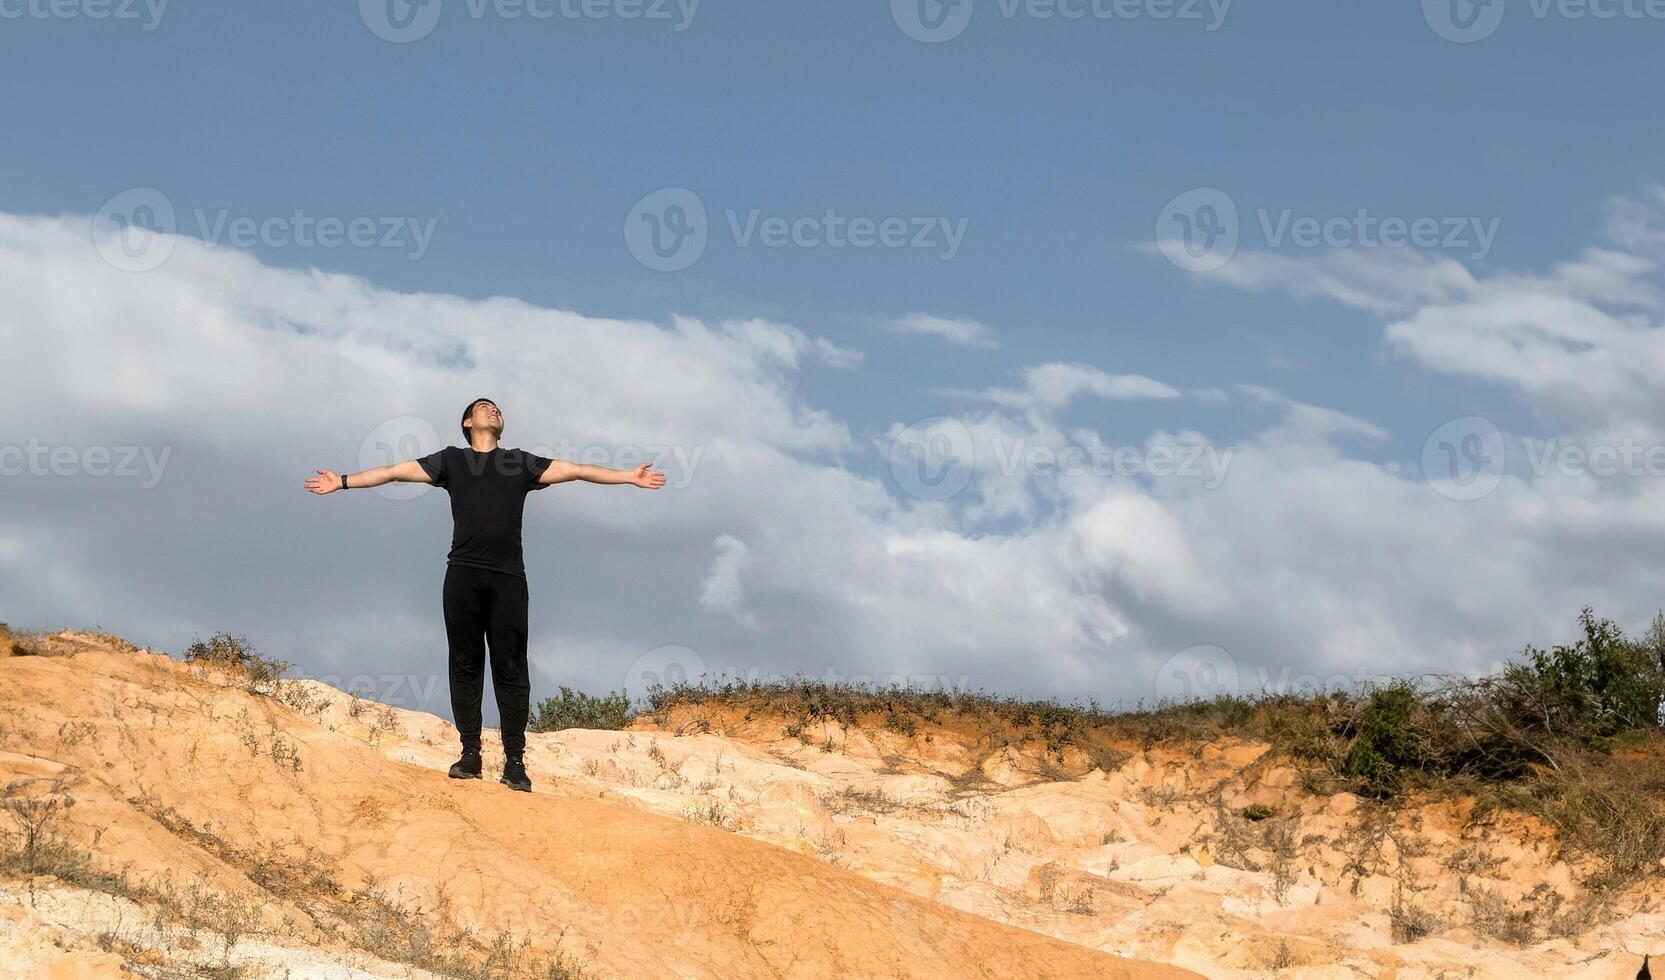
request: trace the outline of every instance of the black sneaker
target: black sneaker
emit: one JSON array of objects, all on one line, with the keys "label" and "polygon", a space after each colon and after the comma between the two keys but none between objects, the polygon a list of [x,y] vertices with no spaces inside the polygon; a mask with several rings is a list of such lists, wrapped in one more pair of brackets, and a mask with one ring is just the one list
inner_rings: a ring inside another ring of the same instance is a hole
[{"label": "black sneaker", "polygon": [[481,755],[478,750],[470,750],[465,748],[459,760],[449,768],[448,775],[455,779],[477,779],[482,778],[483,765]]},{"label": "black sneaker", "polygon": [[521,760],[511,758],[506,760],[500,782],[508,786],[513,790],[524,792],[531,792],[531,784]]}]

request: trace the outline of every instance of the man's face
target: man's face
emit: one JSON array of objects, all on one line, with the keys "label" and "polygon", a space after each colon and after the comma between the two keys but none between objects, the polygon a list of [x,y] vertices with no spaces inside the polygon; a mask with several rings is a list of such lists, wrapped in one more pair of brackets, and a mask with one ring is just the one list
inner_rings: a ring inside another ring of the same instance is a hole
[{"label": "man's face", "polygon": [[474,406],[470,418],[472,428],[481,431],[492,431],[500,437],[504,427],[502,414],[495,404],[483,401]]}]

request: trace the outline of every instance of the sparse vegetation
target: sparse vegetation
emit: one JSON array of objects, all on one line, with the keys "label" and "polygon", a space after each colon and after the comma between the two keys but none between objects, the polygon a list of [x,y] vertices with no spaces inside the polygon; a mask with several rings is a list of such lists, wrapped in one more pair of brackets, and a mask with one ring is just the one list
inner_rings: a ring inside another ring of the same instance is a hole
[{"label": "sparse vegetation", "polygon": [[5,788],[2,797],[5,813],[12,823],[19,841],[17,849],[8,847],[0,861],[0,869],[27,874],[52,874],[70,864],[70,846],[56,834],[55,826],[76,800],[68,793],[65,779],[44,780],[37,778],[22,777],[12,781]]},{"label": "sparse vegetation", "polygon": [[859,790],[852,786],[845,786],[842,790],[822,796],[822,803],[833,813],[848,813],[854,811],[862,811],[874,814],[885,814],[903,808],[904,804],[888,796],[880,789],[867,791]]},{"label": "sparse vegetation", "polygon": [[893,708],[884,715],[884,728],[897,732],[905,736],[912,736],[918,731],[918,725],[914,718],[906,712]]},{"label": "sparse vegetation", "polygon": [[388,705],[379,705],[371,714],[371,720],[367,728],[369,739],[372,744],[379,744],[384,738],[401,734],[402,730],[397,713]]},{"label": "sparse vegetation", "polygon": [[1275,972],[1291,969],[1296,965],[1296,961],[1287,939],[1280,939],[1276,948],[1271,951],[1266,961],[1267,968]]},{"label": "sparse vegetation", "polygon": [[1441,930],[1442,924],[1437,916],[1430,912],[1405,902],[1402,893],[1396,893],[1394,903],[1390,910],[1390,923],[1393,942],[1400,944],[1413,943]]},{"label": "sparse vegetation", "polygon": [[682,819],[724,830],[734,830],[736,826],[736,819],[734,814],[724,802],[714,799],[707,799],[683,808]]},{"label": "sparse vegetation", "polygon": [[[783,719],[783,735],[826,750],[834,746],[834,730],[860,728],[913,736],[927,725],[959,727],[986,753],[961,771],[944,774],[954,792],[969,792],[985,779],[978,766],[989,752],[1032,744],[1028,757],[1037,778],[1077,778],[1093,767],[1113,772],[1129,758],[1129,751],[1207,743],[1224,737],[1263,742],[1299,768],[1301,784],[1312,793],[1352,792],[1391,804],[1419,793],[1477,795],[1485,803],[1536,814],[1556,828],[1564,848],[1594,859],[1599,868],[1584,883],[1596,890],[1615,889],[1660,872],[1665,854],[1665,756],[1665,614],[1637,641],[1586,608],[1579,617],[1582,638],[1547,650],[1530,647],[1498,674],[1480,678],[1430,677],[1394,680],[1360,690],[1220,696],[1211,700],[1161,703],[1112,713],[1091,702],[1085,705],[1006,698],[975,692],[833,684],[805,677],[759,681],[730,679],[652,688],[647,701],[655,718],[667,718],[672,709],[721,707]],[[1159,812],[1179,802],[1179,790],[1144,786],[1141,799]],[[1271,822],[1278,809],[1251,805],[1237,815],[1238,822]]]},{"label": "sparse vegetation", "polygon": [[8,652],[13,656],[45,656],[49,652],[40,642],[37,636],[16,632],[6,623],[0,621],[0,653]]},{"label": "sparse vegetation", "polygon": [[1534,920],[1534,910],[1528,907],[1513,907],[1497,892],[1483,886],[1468,887],[1464,894],[1470,906],[1470,924],[1476,933],[1514,946],[1527,946],[1537,938]]},{"label": "sparse vegetation", "polygon": [[[478,936],[458,923],[445,903],[404,903],[372,883],[344,892],[335,859],[300,839],[234,844],[209,823],[197,823],[142,790],[127,801],[177,838],[239,871],[248,884],[224,891],[207,876],[176,884],[179,869],[158,872],[153,878],[135,877],[129,865],[114,869],[98,856],[102,830],[78,821],[75,768],[59,778],[19,776],[0,789],[0,876],[22,879],[32,894],[41,879],[137,902],[154,921],[154,932],[135,938],[119,919],[92,939],[103,950],[117,953],[143,975],[235,978],[253,975],[255,968],[239,960],[249,938],[265,931],[290,935],[297,913],[317,930],[308,941],[341,941],[388,959],[456,978],[530,978],[574,980],[589,973],[558,945],[508,935]],[[243,637],[222,633],[192,643],[183,656],[197,677],[266,698],[307,715],[317,714],[330,703],[326,692],[309,683],[283,679],[289,664],[260,655]],[[217,715],[226,739],[285,773],[302,773],[307,741],[281,725],[280,711],[234,701]],[[102,738],[129,735],[73,716],[44,729],[47,742],[67,752],[85,752]],[[399,730],[398,714],[387,706],[363,706],[374,739]],[[154,727],[157,704],[112,697],[112,709],[150,707]],[[733,823],[726,811],[707,820],[719,827]],[[16,645],[16,636],[0,627],[0,642]],[[188,764],[197,754],[194,740],[182,760]]]},{"label": "sparse vegetation", "polygon": [[1298,852],[1295,836],[1295,821],[1270,821],[1262,826],[1261,845],[1268,855],[1268,869],[1272,875],[1273,898],[1281,905],[1288,905],[1288,892],[1295,879],[1294,862]]},{"label": "sparse vegetation", "polygon": [[294,773],[298,773],[302,770],[303,765],[295,744],[282,735],[274,733],[270,747],[270,755],[279,768]]},{"label": "sparse vegetation", "polygon": [[96,734],[97,730],[96,726],[90,722],[82,721],[69,721],[60,725],[58,731],[59,744],[65,747],[71,747]]},{"label": "sparse vegetation", "polygon": [[200,930],[206,929],[218,936],[222,944],[222,962],[228,960],[232,950],[243,937],[258,930],[261,922],[260,904],[250,897],[234,892],[218,892],[206,887],[200,882],[193,882],[188,888],[185,896],[184,915],[187,928],[193,935]]},{"label": "sparse vegetation", "polygon": [[[126,868],[110,869],[100,864],[91,852],[65,837],[63,824],[75,802],[70,778],[22,777],[11,781],[0,794],[12,827],[0,830],[0,875],[48,876],[67,885],[131,900],[151,906],[159,924],[167,921],[184,922],[192,907],[166,879],[152,881],[135,878]],[[244,932],[240,921],[232,924],[235,935],[224,938],[226,954]],[[102,831],[93,833],[95,847]]]},{"label": "sparse vegetation", "polygon": [[320,714],[330,705],[330,699],[309,683],[294,679],[282,678],[277,681],[275,695],[278,700],[301,714],[309,717]]},{"label": "sparse vegetation", "polygon": [[249,693],[275,698],[279,690],[278,680],[289,670],[288,662],[265,657],[243,636],[222,632],[214,634],[207,642],[197,638],[185,649],[184,658],[187,663],[221,671]]},{"label": "sparse vegetation", "polygon": [[[827,767],[815,750],[884,760],[883,772],[942,780],[951,797],[1116,770],[1140,752],[1140,769],[1116,784],[1148,807],[1147,819],[1205,817],[1192,840],[1199,862],[1263,873],[1268,899],[1297,904],[1310,862],[1328,863],[1355,884],[1392,875],[1400,883],[1387,919],[1395,943],[1409,943],[1459,927],[1514,945],[1587,930],[1609,897],[1661,873],[1665,856],[1665,616],[1639,641],[1585,609],[1578,641],[1544,650],[1528,647],[1518,660],[1490,678],[1401,678],[1358,690],[1220,698],[1118,711],[946,691],[866,688],[799,679],[652,690],[649,703],[662,732],[648,736],[649,783],[693,788],[683,819],[730,831],[741,825],[732,785],[724,802],[717,780],[682,778],[669,735],[700,729],[780,731],[803,744],[775,742],[767,751],[786,765]],[[445,905],[409,905],[372,882],[343,893],[334,861],[298,841],[237,848],[173,812],[150,812],[162,825],[241,871],[264,894],[306,913],[323,932],[381,956],[448,976],[579,976],[563,957],[534,961],[526,942],[507,935],[481,937],[459,927]],[[164,901],[155,887],[97,867],[92,857],[53,831],[74,801],[64,783],[6,787],[0,873],[52,876],[119,894],[147,895],[175,920],[209,931],[225,971],[236,946],[261,926],[234,897],[186,890]],[[1553,828],[1588,895],[1490,889],[1500,863],[1487,822],[1495,809],[1533,814]],[[236,686],[307,713],[318,692],[290,700],[281,675],[289,665],[263,657],[240,638],[221,633],[188,649],[187,662],[230,673]],[[232,695],[220,714],[223,744],[246,746],[250,759],[286,772],[303,772],[301,745],[272,722],[284,712]],[[1461,878],[1462,898],[1434,897],[1405,868],[1429,851],[1414,811],[1398,807],[1445,797],[1468,829],[1481,828],[1457,853],[1438,852],[1416,874]],[[537,707],[530,729],[622,728],[636,718],[624,693],[597,698],[564,688]],[[917,805],[846,785],[821,801],[832,814],[885,814]],[[119,737],[115,727],[53,717],[38,737],[68,749]],[[1352,815],[1340,831],[1301,838],[1302,820],[1327,803],[1297,798],[1300,791],[1354,794],[1328,813]],[[345,708],[378,739],[400,727],[393,709],[353,697]],[[1059,893],[1055,908],[1090,916],[1101,898],[1090,891]],[[953,743],[933,764],[907,756],[906,739]],[[819,853],[836,860],[843,838],[799,828]],[[1270,752],[1219,752],[1218,741],[1265,743]],[[1271,957],[1286,964],[1310,953],[1284,944]],[[1088,840],[1119,843],[1123,834],[1094,827]],[[1228,792],[1210,781],[1227,768],[1237,774]],[[1186,751],[1214,767],[1196,780]],[[608,751],[636,743],[633,733],[621,732]],[[1006,849],[1025,851],[1025,838],[1007,836]],[[583,771],[597,777],[603,767],[589,758]],[[631,768],[622,772],[634,787],[644,780]],[[612,777],[621,763],[602,757]]]},{"label": "sparse vegetation", "polygon": [[785,735],[795,738],[817,723],[880,729],[910,737],[925,724],[939,724],[952,719],[1003,720],[1016,729],[1031,729],[1028,737],[1038,737],[1055,749],[1074,743],[1074,738],[1113,718],[1094,702],[1087,705],[1067,705],[1051,700],[1027,700],[953,689],[889,687],[858,683],[836,683],[801,676],[789,678],[758,680],[725,678],[650,688],[647,700],[649,710],[658,717],[672,708],[710,704],[742,707],[755,714],[776,714],[790,719]]},{"label": "sparse vegetation", "polygon": [[601,698],[572,690],[564,685],[559,688],[559,696],[547,698],[535,707],[527,728],[534,732],[548,732],[575,728],[601,730],[621,730],[631,719],[630,701],[626,693],[612,692]]},{"label": "sparse vegetation", "polygon": [[[265,898],[302,909],[324,933],[386,960],[411,965],[442,976],[470,980],[481,978],[537,978],[541,980],[580,980],[589,974],[565,953],[535,951],[526,940],[501,933],[484,940],[458,923],[443,892],[435,909],[424,912],[370,879],[354,892],[343,892],[334,860],[316,848],[298,841],[244,849],[143,795],[129,800],[170,832],[239,869]],[[251,894],[216,891],[199,879],[181,891],[168,882],[136,882],[126,874],[97,870],[90,854],[73,847],[50,831],[66,804],[53,807],[43,802],[28,811],[36,842],[29,873],[48,874],[70,884],[145,902],[155,909],[158,923],[175,922],[193,936],[200,931],[213,935],[220,949],[220,963],[197,966],[202,975],[239,976],[239,967],[229,959],[241,939],[261,931],[263,899]],[[0,854],[0,873],[22,870],[23,849],[10,847]],[[14,798],[45,800],[64,795],[59,788],[21,798],[16,787],[7,789],[8,810]]]}]

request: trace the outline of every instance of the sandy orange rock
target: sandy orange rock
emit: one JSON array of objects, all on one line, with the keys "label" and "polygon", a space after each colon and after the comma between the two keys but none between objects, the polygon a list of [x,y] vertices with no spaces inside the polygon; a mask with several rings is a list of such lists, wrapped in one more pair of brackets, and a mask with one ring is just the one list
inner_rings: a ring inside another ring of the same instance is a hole
[{"label": "sandy orange rock", "polygon": [[[306,713],[222,685],[178,663],[87,634],[61,633],[43,642],[62,657],[0,659],[0,778],[77,776],[71,837],[109,861],[267,899],[262,937],[238,945],[254,975],[399,976],[402,966],[368,964],[381,973],[331,973],[357,953],[329,946],[302,901],[273,898],[258,854],[280,853],[291,868],[322,859],[334,874],[326,904],[360,908],[382,889],[430,911],[443,899],[458,921],[485,934],[500,927],[574,955],[600,976],[1205,976],[1219,980],[1409,977],[1633,977],[1643,951],[1665,949],[1665,915],[1644,882],[1574,936],[1538,934],[1519,946],[1489,934],[1476,917],[1482,900],[1512,917],[1576,903],[1585,869],[1564,855],[1546,825],[1517,813],[1493,811],[1477,821],[1471,801],[1427,800],[1391,808],[1364,797],[1310,792],[1294,769],[1254,741],[1109,745],[1092,754],[1057,752],[1017,731],[990,738],[984,719],[946,715],[909,733],[816,719],[808,743],[784,733],[797,719],[733,704],[678,705],[623,732],[573,730],[529,735],[527,761],[537,789],[528,799],[488,781],[458,785],[442,775],[455,753],[455,730],[433,715],[366,705],[312,681],[294,688],[317,701]],[[71,946],[95,952],[99,904],[46,898],[36,910],[0,895],[0,942],[14,940],[26,923],[50,923]],[[487,733],[487,767],[502,764],[494,735]]]},{"label": "sandy orange rock", "polygon": [[[443,722],[408,718],[370,742],[371,726],[348,723],[341,698],[310,715],[227,684],[184,664],[78,634],[63,635],[58,655],[0,660],[0,713],[5,719],[0,781],[57,779],[77,800],[57,830],[109,868],[124,867],[137,879],[246,895],[259,904],[258,937],[241,944],[271,969],[271,942],[311,956],[311,915],[322,907],[362,902],[372,885],[424,914],[442,907],[481,936],[503,929],[542,948],[566,951],[600,977],[1064,977],[1173,978],[1196,975],[1174,967],[1130,960],[961,911],[799,853],[698,822],[571,793],[546,776],[529,797],[488,782],[449,781],[439,764],[451,746],[409,741],[409,734],[443,734]],[[52,952],[40,926],[0,918],[0,940],[37,958],[40,976],[62,968],[84,977],[119,968],[123,957],[89,948]],[[736,797],[816,817],[820,808],[812,790],[790,787]],[[283,878],[314,866],[328,886]],[[558,765],[564,754],[545,745],[528,755]]]}]

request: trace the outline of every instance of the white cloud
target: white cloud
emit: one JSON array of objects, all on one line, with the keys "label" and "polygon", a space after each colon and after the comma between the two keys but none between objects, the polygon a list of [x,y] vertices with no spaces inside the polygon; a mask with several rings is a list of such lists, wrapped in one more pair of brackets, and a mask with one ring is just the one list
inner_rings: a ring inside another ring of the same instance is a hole
[{"label": "white cloud", "polygon": [[1384,429],[1367,421],[1333,410],[1300,402],[1270,388],[1249,384],[1238,384],[1236,389],[1253,401],[1276,406],[1284,411],[1283,419],[1269,433],[1292,434],[1295,438],[1290,441],[1298,445],[1324,446],[1335,436],[1350,435],[1372,440],[1387,440],[1390,434]]},{"label": "white cloud", "polygon": [[991,349],[999,347],[992,327],[973,320],[960,318],[950,319],[916,312],[908,315],[885,321],[887,327],[896,332],[937,338],[951,345]]},{"label": "white cloud", "polygon": [[1180,393],[1169,385],[1141,375],[1112,375],[1094,366],[1080,363],[1049,363],[1022,369],[1020,387],[988,387],[977,391],[949,390],[949,394],[1031,412],[1049,413],[1063,408],[1083,395],[1109,400],[1171,399],[1180,397]]},{"label": "white cloud", "polygon": [[1352,250],[1331,249],[1312,256],[1297,257],[1271,252],[1241,251],[1223,266],[1203,277],[1250,290],[1282,290],[1302,299],[1325,297],[1378,313],[1388,313],[1412,308],[1424,302],[1447,300],[1462,294],[1474,284],[1471,274],[1459,263],[1451,259],[1430,257],[1403,249]]},{"label": "white cloud", "polygon": [[725,534],[717,537],[714,543],[716,554],[707,575],[701,581],[700,606],[708,612],[727,614],[746,627],[757,629],[756,617],[744,608],[744,587],[740,579],[749,561],[749,551],[744,542],[730,535]]},{"label": "white cloud", "polygon": [[1516,389],[1548,424],[1572,426],[1576,435],[1610,437],[1619,429],[1641,434],[1664,430],[1656,421],[1665,411],[1665,326],[1657,319],[1661,303],[1661,261],[1665,259],[1665,189],[1653,188],[1644,196],[1610,200],[1602,246],[1587,248],[1543,274],[1508,273],[1477,279],[1457,261],[1404,249],[1335,249],[1299,257],[1267,252],[1244,251],[1206,278],[1253,290],[1282,290],[1300,298],[1324,297],[1383,316],[1385,348],[1429,370],[1481,379]]},{"label": "white cloud", "polygon": [[1609,201],[1608,218],[1605,233],[1607,238],[1621,248],[1656,256],[1665,254],[1665,185],[1656,185],[1647,189],[1643,195],[1630,197],[1618,196]]},{"label": "white cloud", "polygon": [[[975,447],[967,490],[945,501],[915,501],[897,492],[881,440],[807,401],[800,375],[814,363],[854,368],[857,355],[780,322],[613,321],[506,300],[394,293],[347,275],[282,270],[183,238],[163,268],[135,276],[106,267],[89,245],[84,219],[0,218],[0,342],[16,369],[0,389],[5,446],[172,446],[166,477],[151,491],[118,479],[6,476],[0,514],[0,619],[31,626],[99,624],[177,650],[195,633],[229,627],[304,669],[433,677],[445,669],[438,597],[449,528],[442,490],[403,502],[357,491],[313,499],[300,486],[313,467],[355,468],[365,437],[386,420],[418,415],[449,441],[462,405],[487,393],[506,410],[509,444],[628,462],[618,447],[674,447],[693,468],[660,492],[575,485],[542,490],[527,502],[526,539],[536,685],[616,689],[636,657],[669,643],[693,647],[711,668],[869,678],[939,676],[991,690],[1104,699],[1151,697],[1167,656],[1204,642],[1230,650],[1247,679],[1485,667],[1527,641],[1565,636],[1580,605],[1632,622],[1651,614],[1664,588],[1665,496],[1658,480],[1615,483],[1560,474],[1510,474],[1482,501],[1446,500],[1419,478],[1415,458],[1374,463],[1391,436],[1378,424],[1261,387],[1220,385],[1187,395],[1156,379],[1069,362],[1029,366],[1013,386],[981,389],[955,417]],[[1545,275],[1476,280],[1454,263],[1325,272],[1301,288],[1381,311],[1389,346],[1420,366],[1505,383],[1570,439],[1646,430],[1659,415],[1660,335],[1648,304],[1660,276],[1642,249],[1590,250]],[[1176,423],[1122,448],[1059,419],[1081,397],[1241,404],[1265,422],[1230,446]],[[1232,451],[1220,482],[1040,468],[992,451],[1016,447]]]}]

